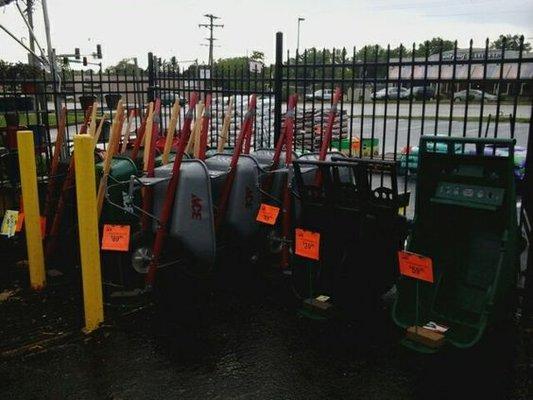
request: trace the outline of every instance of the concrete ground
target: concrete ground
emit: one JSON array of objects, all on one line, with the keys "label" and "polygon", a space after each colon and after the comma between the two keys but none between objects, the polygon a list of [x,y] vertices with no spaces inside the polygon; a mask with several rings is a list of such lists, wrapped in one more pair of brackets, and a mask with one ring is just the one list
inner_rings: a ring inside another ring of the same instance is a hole
[{"label": "concrete ground", "polygon": [[[531,392],[526,343],[531,339],[521,327],[511,323],[488,333],[480,345],[470,350],[445,349],[440,354],[429,356],[414,353],[397,344],[403,333],[391,322],[389,305],[376,314],[359,322],[336,320],[321,322],[303,317],[286,281],[273,275],[266,277],[248,273],[235,280],[199,284],[185,278],[176,289],[180,301],[169,308],[147,299],[139,311],[108,320],[104,328],[88,337],[81,335],[75,318],[67,318],[72,335],[62,341],[30,348],[25,352],[0,358],[0,396],[5,399],[114,399],[381,399],[458,399],[462,398],[527,399]],[[10,315],[18,311],[18,318],[37,318],[43,306],[36,302],[12,299]],[[78,300],[75,295],[70,301],[62,303],[53,300],[65,295],[55,291],[54,296],[38,295],[54,305],[55,313],[71,314]],[[0,304],[0,312],[6,312],[5,304]],[[3,325],[4,333],[10,328]],[[109,302],[106,308],[109,317]]]}]

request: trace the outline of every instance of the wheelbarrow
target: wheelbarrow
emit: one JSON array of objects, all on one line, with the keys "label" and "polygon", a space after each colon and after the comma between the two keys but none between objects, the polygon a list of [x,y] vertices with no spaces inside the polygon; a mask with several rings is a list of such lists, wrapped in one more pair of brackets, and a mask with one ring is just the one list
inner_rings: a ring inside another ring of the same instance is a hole
[{"label": "wheelbarrow", "polygon": [[[301,231],[312,232],[319,237],[318,250],[315,257],[302,253],[296,241],[292,266],[293,279],[295,291],[303,301],[306,315],[323,318],[335,315],[343,315],[353,319],[365,318],[378,311],[383,296],[393,285],[397,276],[397,251],[402,248],[407,232],[406,218],[400,215],[398,211],[409,203],[409,193],[398,194],[397,170],[395,162],[381,160],[332,156],[331,161],[307,160],[298,159],[294,162],[296,189],[296,194],[300,198],[301,212],[296,223],[296,240]],[[320,184],[315,183],[317,174],[321,177]]]},{"label": "wheelbarrow", "polygon": [[[402,344],[419,352],[434,353],[446,343],[458,348],[470,348],[480,341],[485,331],[492,325],[507,318],[513,310],[513,295],[516,285],[518,262],[518,236],[514,171],[514,139],[455,138],[451,137],[421,136],[419,148],[419,161],[414,224],[407,246],[408,251],[432,260],[432,278],[422,280],[412,276],[401,276],[397,284],[398,295],[393,308],[392,316],[397,325],[409,331]],[[437,333],[427,333],[436,326],[441,327]],[[501,151],[486,151],[496,149]]]}]

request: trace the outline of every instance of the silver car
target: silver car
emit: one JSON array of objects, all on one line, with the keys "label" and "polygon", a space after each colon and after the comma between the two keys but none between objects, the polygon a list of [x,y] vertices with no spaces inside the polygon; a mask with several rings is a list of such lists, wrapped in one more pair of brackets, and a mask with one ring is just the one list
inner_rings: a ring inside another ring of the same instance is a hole
[{"label": "silver car", "polygon": [[390,87],[388,88],[384,88],[376,92],[375,93],[375,98],[380,100],[385,98],[390,99],[405,99],[409,97],[409,90],[406,89],[402,87]]},{"label": "silver car", "polygon": [[487,101],[496,101],[498,97],[492,94],[487,93],[477,89],[470,89],[467,94],[467,90],[463,90],[455,93],[453,97],[455,101],[466,101],[468,95],[469,100],[481,100],[482,98]]},{"label": "silver car", "polygon": [[313,100],[313,99],[320,100],[327,100],[325,101],[331,100],[333,95],[333,91],[330,89],[325,89],[323,90],[321,89],[309,94],[306,94],[306,99]]}]

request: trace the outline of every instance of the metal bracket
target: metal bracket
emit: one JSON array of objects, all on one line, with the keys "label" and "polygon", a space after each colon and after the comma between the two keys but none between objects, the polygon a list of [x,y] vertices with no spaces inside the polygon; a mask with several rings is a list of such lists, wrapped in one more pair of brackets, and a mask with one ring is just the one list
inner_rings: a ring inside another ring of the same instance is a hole
[{"label": "metal bracket", "polygon": [[[138,218],[140,214],[146,215],[161,225],[160,220],[154,215],[142,209],[134,204],[135,193],[136,189],[143,187],[153,186],[159,183],[170,180],[170,177],[160,178],[138,177],[132,174],[129,181],[119,181],[111,176],[109,177],[117,183],[111,185],[107,185],[105,195],[106,200],[110,205]],[[109,191],[115,187],[125,185],[123,184],[128,183],[128,192],[122,191],[123,206],[112,201]],[[136,185],[137,183],[141,185]]]}]

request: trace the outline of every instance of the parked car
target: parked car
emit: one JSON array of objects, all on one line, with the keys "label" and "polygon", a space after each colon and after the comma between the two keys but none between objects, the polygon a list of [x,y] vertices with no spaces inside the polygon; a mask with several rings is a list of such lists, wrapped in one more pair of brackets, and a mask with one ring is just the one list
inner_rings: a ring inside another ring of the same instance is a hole
[{"label": "parked car", "polygon": [[375,98],[380,100],[385,99],[397,99],[397,98],[401,99],[405,99],[409,97],[409,90],[406,89],[402,87],[387,87],[389,88],[384,88],[376,92],[375,93]]},{"label": "parked car", "polygon": [[305,95],[306,99],[313,100],[311,99],[320,100],[330,100],[332,99],[333,91],[330,89],[319,89],[312,93],[308,94]]},{"label": "parked car", "polygon": [[487,101],[496,101],[498,97],[492,94],[487,93],[477,89],[470,89],[467,94],[467,90],[464,90],[456,92],[453,97],[455,101],[466,101],[468,95],[469,100],[480,100],[483,98]]},{"label": "parked car", "polygon": [[408,89],[409,94],[413,93],[412,94],[413,98],[416,100],[429,100],[434,98],[435,96],[435,89],[429,86],[414,86],[416,87],[412,87],[412,89]]},{"label": "parked car", "polygon": [[[178,94],[170,92],[163,92],[160,97],[162,106],[172,106],[177,98],[178,98]],[[180,106],[182,106],[183,107],[186,103],[187,105],[187,101],[184,97],[179,97]]]}]

